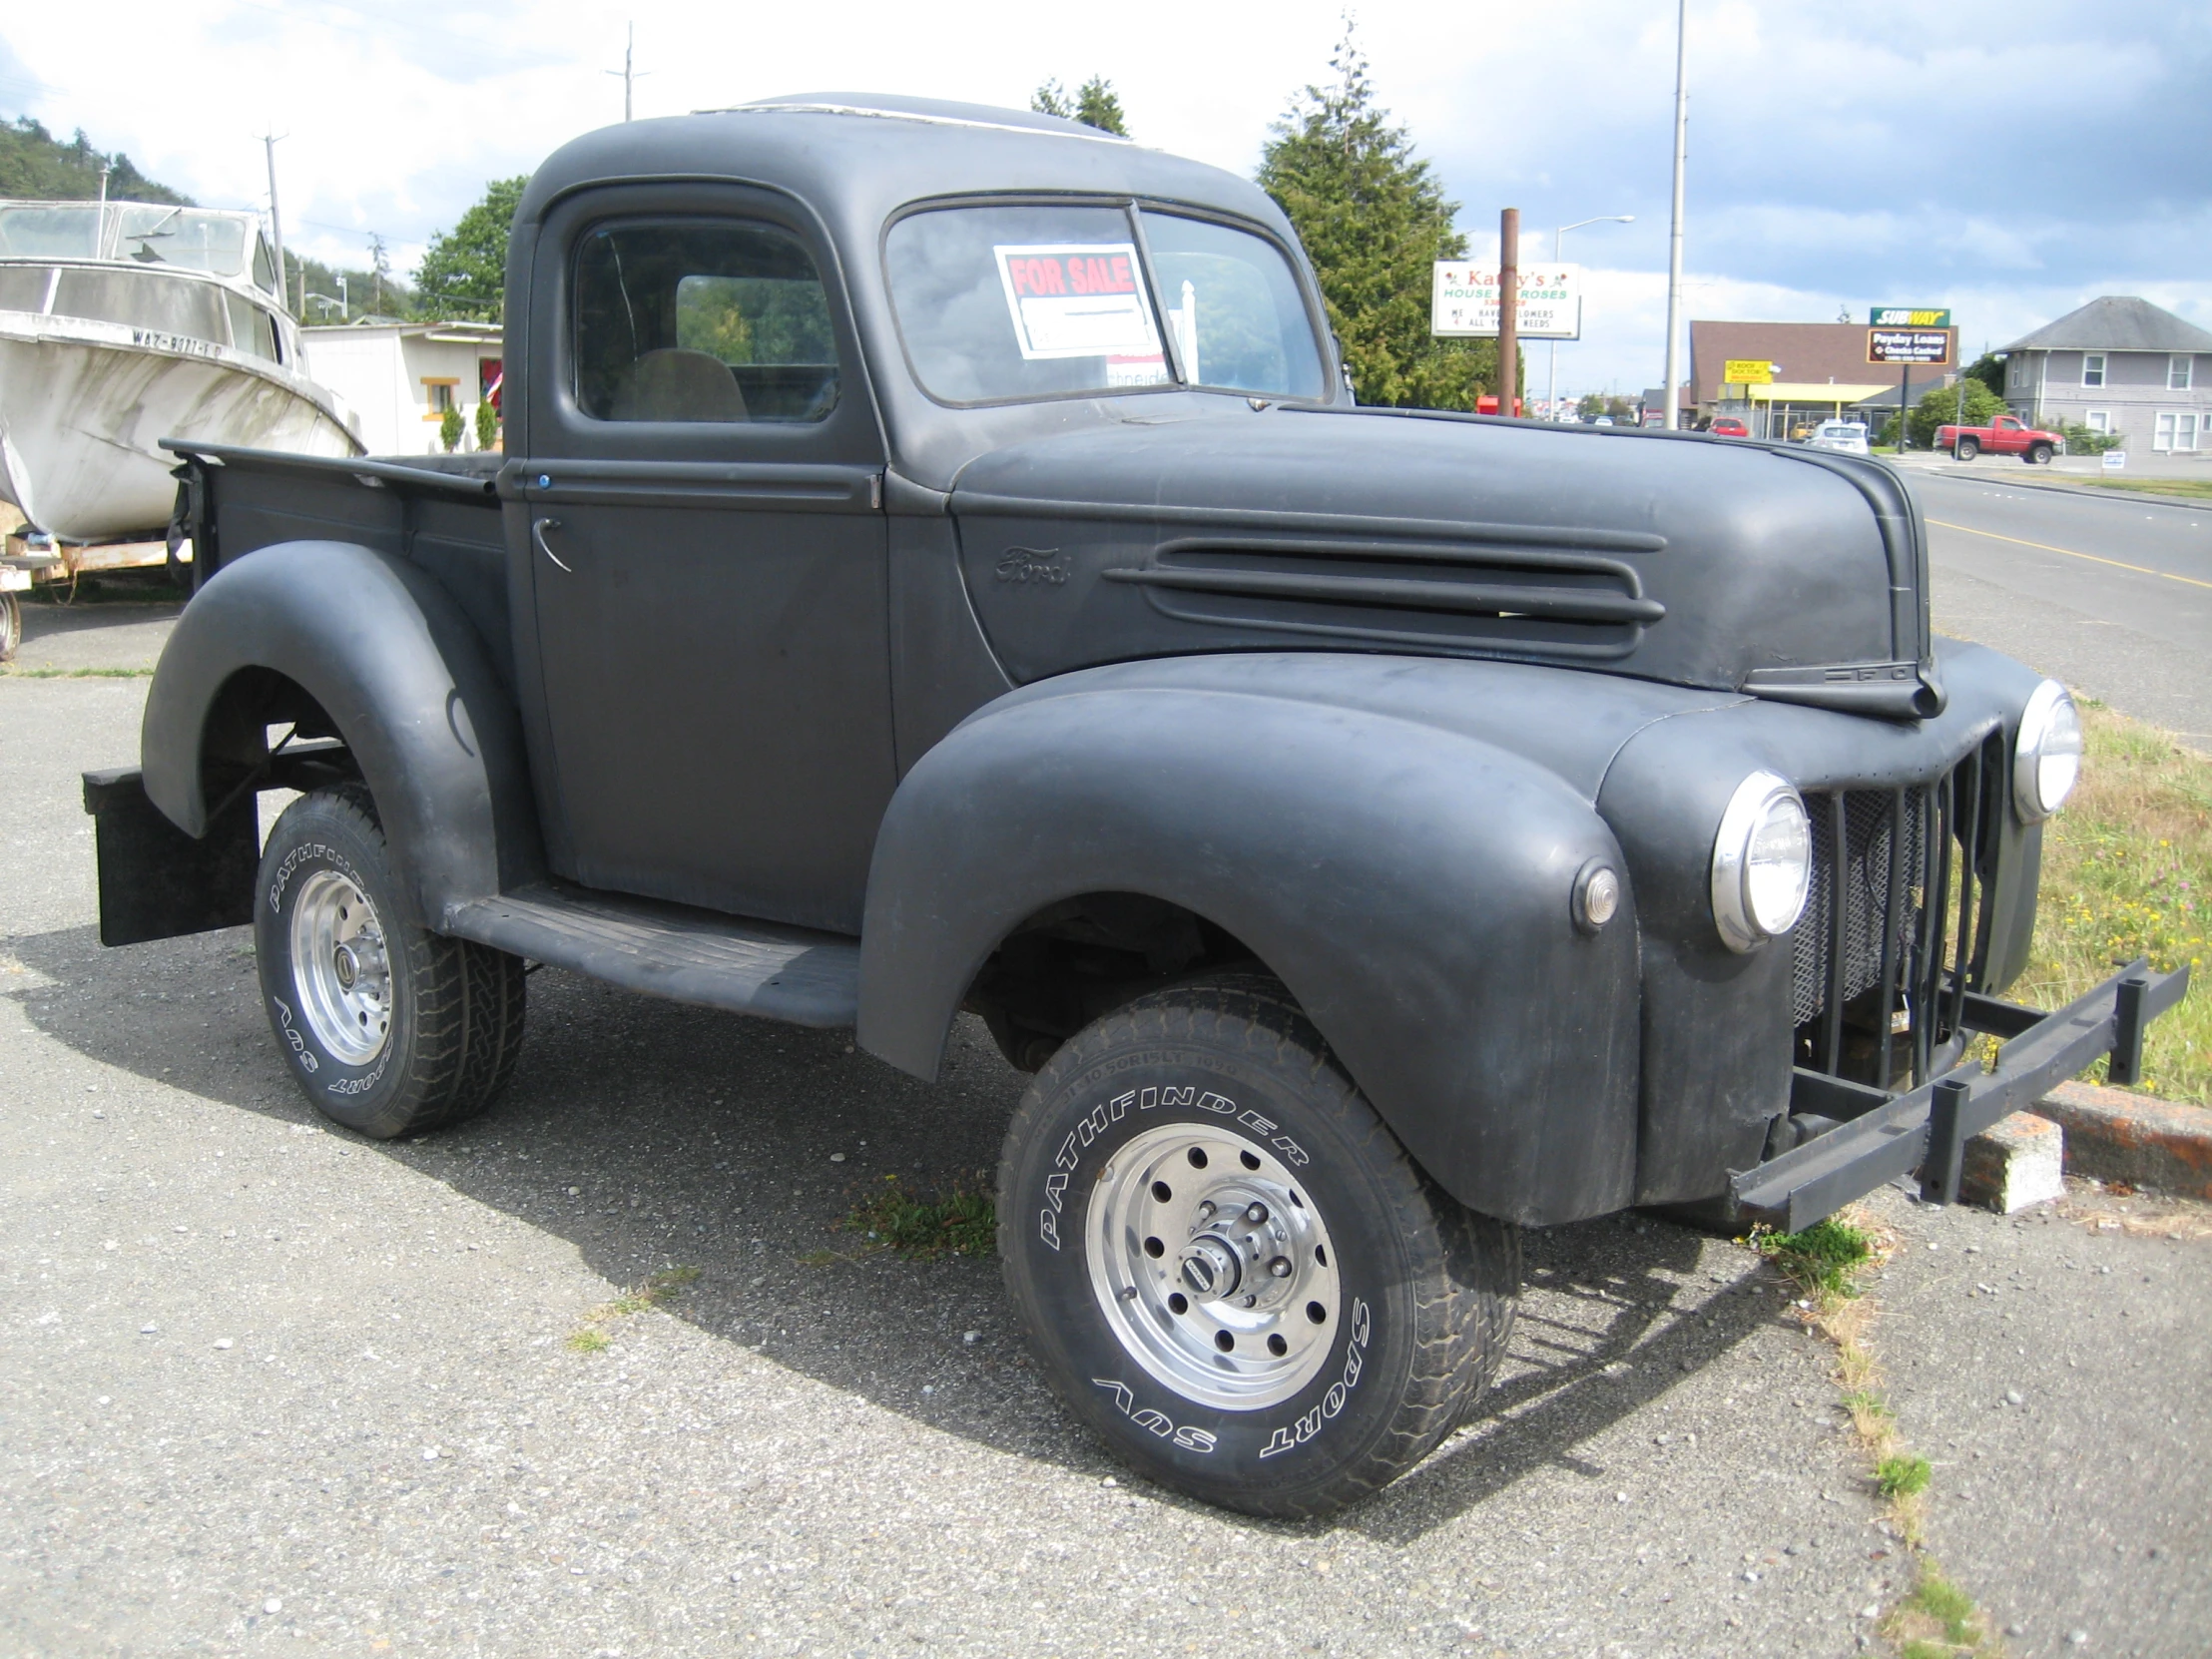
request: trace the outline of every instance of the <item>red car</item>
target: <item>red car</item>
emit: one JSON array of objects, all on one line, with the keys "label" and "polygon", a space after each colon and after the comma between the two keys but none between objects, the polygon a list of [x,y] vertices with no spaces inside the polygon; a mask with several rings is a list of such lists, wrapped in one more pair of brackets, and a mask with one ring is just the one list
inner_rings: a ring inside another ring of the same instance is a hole
[{"label": "red car", "polygon": [[1722,416],[1714,419],[1707,430],[1712,435],[1730,437],[1747,438],[1751,436],[1748,426],[1740,417]]}]

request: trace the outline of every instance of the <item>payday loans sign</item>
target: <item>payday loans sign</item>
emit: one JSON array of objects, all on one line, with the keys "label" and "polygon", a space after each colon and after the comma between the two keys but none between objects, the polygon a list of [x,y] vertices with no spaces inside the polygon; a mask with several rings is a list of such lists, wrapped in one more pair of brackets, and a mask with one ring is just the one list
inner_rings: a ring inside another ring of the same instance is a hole
[{"label": "payday loans sign", "polygon": [[[1434,262],[1432,277],[1432,334],[1441,337],[1494,337],[1499,333],[1500,307],[1497,268],[1463,262]],[[1579,339],[1581,329],[1581,281],[1579,266],[1553,263],[1520,267],[1516,327],[1521,339]]]}]

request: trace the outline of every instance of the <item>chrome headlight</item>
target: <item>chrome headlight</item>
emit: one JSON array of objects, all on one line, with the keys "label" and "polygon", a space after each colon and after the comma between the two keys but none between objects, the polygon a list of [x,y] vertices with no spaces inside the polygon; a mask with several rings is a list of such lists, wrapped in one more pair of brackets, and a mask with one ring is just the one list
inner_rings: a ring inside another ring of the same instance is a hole
[{"label": "chrome headlight", "polygon": [[2047,679],[2041,682],[2027,701],[2020,720],[2013,763],[2013,796],[2016,810],[2023,823],[2035,824],[2055,813],[2071,793],[2078,777],[2084,744],[2079,714],[2065,687]]},{"label": "chrome headlight", "polygon": [[1812,856],[1811,827],[1802,799],[1790,782],[1763,770],[1747,777],[1735,791],[1722,818],[1713,852],[1711,872],[1712,905],[1719,933],[1732,950],[1744,952],[1796,925],[1809,893]]}]

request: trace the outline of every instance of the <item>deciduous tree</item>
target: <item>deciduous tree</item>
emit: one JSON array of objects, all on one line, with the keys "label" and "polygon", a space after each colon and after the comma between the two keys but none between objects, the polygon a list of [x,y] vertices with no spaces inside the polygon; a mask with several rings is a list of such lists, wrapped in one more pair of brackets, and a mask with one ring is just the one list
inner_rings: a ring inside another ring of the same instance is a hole
[{"label": "deciduous tree", "polygon": [[446,318],[502,321],[505,268],[510,226],[529,178],[519,176],[488,183],[484,197],[461,217],[452,231],[433,234],[416,276],[419,302],[425,313]]}]

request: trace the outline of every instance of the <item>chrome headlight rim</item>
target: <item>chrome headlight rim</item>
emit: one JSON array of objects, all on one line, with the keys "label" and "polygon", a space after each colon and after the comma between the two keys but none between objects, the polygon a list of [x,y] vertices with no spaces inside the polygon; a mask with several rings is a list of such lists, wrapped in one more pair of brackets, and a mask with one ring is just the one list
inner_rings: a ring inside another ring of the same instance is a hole
[{"label": "chrome headlight rim", "polygon": [[[2012,786],[2014,810],[2024,825],[2040,824],[2061,809],[2077,784],[2084,745],[2078,709],[2066,688],[2055,680],[2042,679],[2023,707],[2014,744]],[[2051,800],[2045,793],[2044,761],[2069,756],[2074,766]]]},{"label": "chrome headlight rim", "polygon": [[[1716,834],[1711,865],[1711,900],[1717,931],[1731,950],[1745,954],[1772,938],[1788,932],[1802,915],[1811,887],[1811,823],[1799,791],[1787,780],[1764,768],[1747,776],[1732,794]],[[1753,872],[1752,847],[1762,826],[1777,809],[1793,814],[1804,829],[1806,855],[1799,875],[1795,900],[1784,917],[1759,917],[1751,886]]]}]

